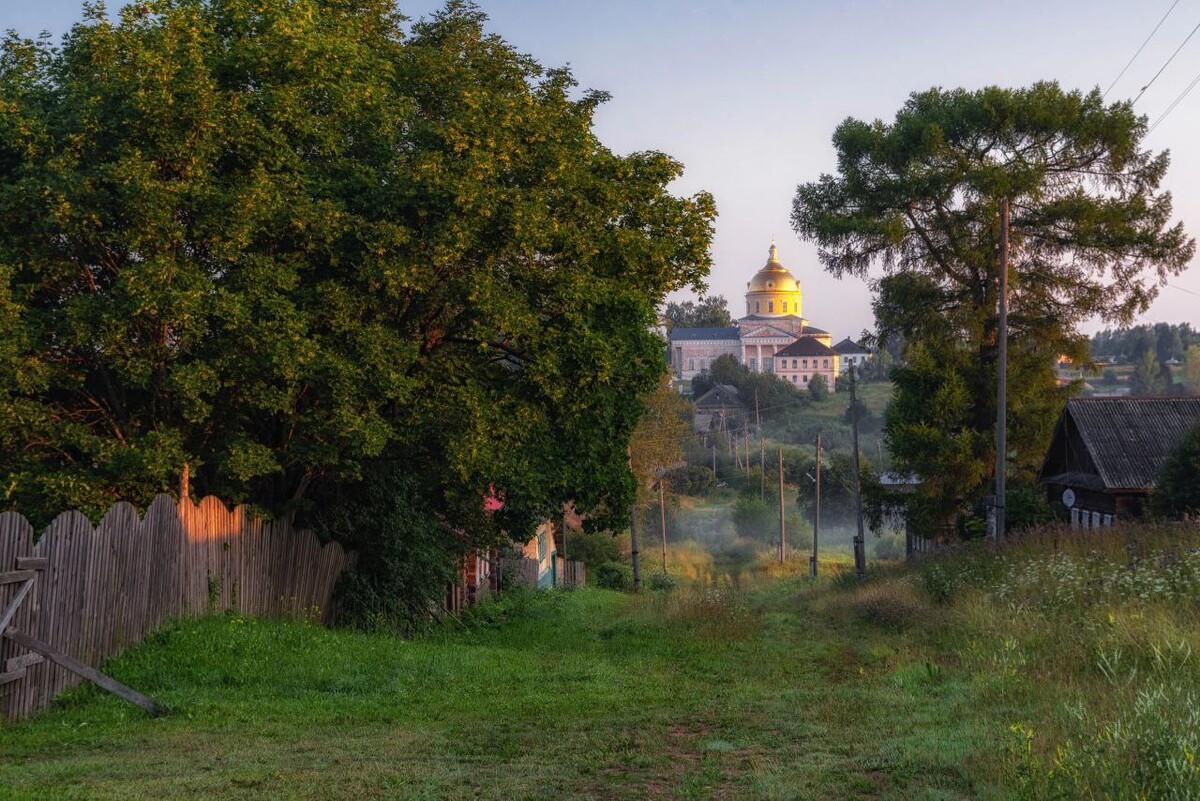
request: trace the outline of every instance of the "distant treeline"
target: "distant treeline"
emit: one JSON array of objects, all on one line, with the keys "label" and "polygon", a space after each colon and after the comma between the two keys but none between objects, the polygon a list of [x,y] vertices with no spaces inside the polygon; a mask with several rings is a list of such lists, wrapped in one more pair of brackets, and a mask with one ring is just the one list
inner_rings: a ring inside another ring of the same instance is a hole
[{"label": "distant treeline", "polygon": [[1112,359],[1116,361],[1136,363],[1142,360],[1147,352],[1153,352],[1158,361],[1163,362],[1173,359],[1183,360],[1189,345],[1200,344],[1200,333],[1188,323],[1175,324],[1158,323],[1139,325],[1131,328],[1114,330],[1106,329],[1094,335],[1091,340],[1090,349],[1092,358],[1097,361]]}]

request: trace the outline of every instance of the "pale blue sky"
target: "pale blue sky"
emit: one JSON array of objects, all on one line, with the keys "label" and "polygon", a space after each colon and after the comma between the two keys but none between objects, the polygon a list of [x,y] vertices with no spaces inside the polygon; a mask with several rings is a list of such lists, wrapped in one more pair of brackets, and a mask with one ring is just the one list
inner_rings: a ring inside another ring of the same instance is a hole
[{"label": "pale blue sky", "polygon": [[[830,133],[846,116],[889,120],[910,92],[932,87],[1017,86],[1051,78],[1070,88],[1108,87],[1171,4],[1172,0],[1137,3],[1111,0],[1012,0],[1005,4],[943,0],[809,2],[790,0],[481,0],[493,30],[547,66],[570,64],[582,86],[610,91],[614,99],[600,110],[596,126],[603,140],[617,152],[659,148],[683,162],[687,173],[674,189],[685,195],[704,188],[714,194],[719,208],[711,289],[728,297],[735,315],[741,313],[745,282],[764,261],[772,234],[778,241],[781,259],[804,284],[806,316],[839,338],[871,326],[868,291],[860,280],[835,280],[821,271],[812,246],[793,235],[787,221],[794,187],[834,168]],[[1200,97],[1198,86],[1146,140],[1152,148],[1172,150],[1173,165],[1166,181],[1175,198],[1176,214],[1195,236],[1200,232]],[[1200,21],[1200,0],[1182,0],[1109,97],[1133,97]],[[58,36],[80,15],[80,0],[0,0],[0,26],[31,36],[44,29]],[[1200,37],[1197,33],[1136,105],[1153,123],[1200,72]],[[1193,268],[1166,287],[1144,320],[1200,323],[1200,270]],[[442,4],[423,0],[399,5],[409,16],[421,16]]]}]

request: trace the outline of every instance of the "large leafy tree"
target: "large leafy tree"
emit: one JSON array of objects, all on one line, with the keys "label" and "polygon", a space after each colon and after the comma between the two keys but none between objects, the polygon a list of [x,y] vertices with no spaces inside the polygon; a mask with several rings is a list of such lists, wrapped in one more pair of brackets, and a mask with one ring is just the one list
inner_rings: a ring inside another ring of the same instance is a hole
[{"label": "large leafy tree", "polygon": [[1066,92],[1053,82],[1022,89],[934,90],[913,94],[891,123],[845,120],[833,134],[839,171],[797,188],[791,220],[798,233],[818,243],[823,264],[832,274],[866,277],[875,266],[877,337],[904,336],[907,365],[894,371],[897,395],[886,417],[885,435],[897,470],[919,474],[924,481],[919,503],[931,523],[970,507],[982,494],[991,475],[997,357],[999,210],[1003,198],[1011,203],[1009,418],[1010,463],[1019,480],[1033,475],[1066,391],[1055,387],[1051,366],[1058,354],[1086,357],[1086,343],[1077,326],[1093,315],[1122,325],[1147,308],[1163,281],[1185,268],[1195,249],[1180,224],[1171,224],[1170,194],[1159,190],[1169,158],[1141,148],[1147,125],[1126,102],[1105,105],[1099,92]]},{"label": "large leafy tree", "polygon": [[[40,516],[69,506],[97,512],[119,497],[138,502],[175,485],[182,463],[190,463],[194,489],[285,513],[387,470],[419,477],[404,492],[449,527],[519,531],[570,498],[597,523],[623,515],[634,489],[624,446],[665,366],[654,314],[668,292],[702,282],[714,209],[708,195],[677,199],[665,190],[682,168],[662,153],[613,154],[592,133],[592,116],[604,94],[577,91],[567,70],[547,70],[484,30],[484,17],[470,4],[456,2],[410,28],[388,0],[146,0],[111,17],[95,4],[59,47],[9,36],[0,53],[0,505]],[[478,508],[490,486],[505,497],[504,510],[485,521]]]},{"label": "large leafy tree", "polygon": [[702,295],[696,301],[690,300],[668,303],[663,311],[662,317],[669,329],[701,327],[726,327],[734,325],[729,311],[726,298],[721,295]]}]

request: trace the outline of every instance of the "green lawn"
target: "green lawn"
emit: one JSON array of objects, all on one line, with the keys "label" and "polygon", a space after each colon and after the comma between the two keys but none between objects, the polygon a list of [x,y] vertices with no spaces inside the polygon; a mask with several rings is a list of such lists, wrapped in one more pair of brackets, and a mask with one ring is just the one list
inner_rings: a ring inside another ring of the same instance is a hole
[{"label": "green lawn", "polygon": [[173,714],[157,720],[91,687],[74,691],[37,720],[0,727],[0,798],[738,798],[935,799],[1200,798],[1200,612],[1200,556],[1193,528],[1146,527],[1083,535],[1053,530],[997,554],[982,545],[913,568],[876,563],[862,584],[827,564],[818,583],[763,561],[732,590],[725,581],[636,596],[591,589],[517,595],[484,605],[426,637],[411,640],[226,616],[177,624],[107,666],[109,673],[170,706]]},{"label": "green lawn", "polygon": [[962,677],[925,683],[920,636],[871,629],[813,609],[806,581],[791,579],[746,592],[679,590],[669,596],[635,597],[597,590],[542,594],[491,608],[481,621],[414,641],[226,616],[176,625],[109,665],[109,672],[172,707],[173,715],[157,720],[94,690],[76,691],[38,720],[0,728],[0,797],[437,798],[972,798],[993,795],[971,765],[987,745],[987,728]]}]

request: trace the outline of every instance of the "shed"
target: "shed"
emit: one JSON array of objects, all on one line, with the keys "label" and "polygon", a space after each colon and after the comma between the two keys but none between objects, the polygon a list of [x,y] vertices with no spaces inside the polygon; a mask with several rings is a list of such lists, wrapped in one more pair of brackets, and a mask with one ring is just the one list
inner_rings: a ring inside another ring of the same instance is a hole
[{"label": "shed", "polygon": [[1200,397],[1081,397],[1070,400],[1059,419],[1039,475],[1039,481],[1045,486],[1048,500],[1057,511],[1071,518],[1072,524],[1088,528],[1110,524],[1115,519],[1141,516],[1144,501],[1156,483],[1168,456],[1190,431],[1200,424]]},{"label": "shed", "polygon": [[731,422],[740,421],[747,411],[739,396],[737,389],[730,385],[718,384],[695,401],[695,431],[703,431],[728,427]]}]

